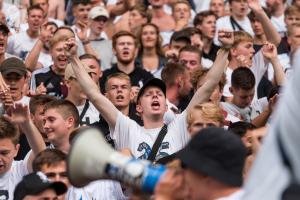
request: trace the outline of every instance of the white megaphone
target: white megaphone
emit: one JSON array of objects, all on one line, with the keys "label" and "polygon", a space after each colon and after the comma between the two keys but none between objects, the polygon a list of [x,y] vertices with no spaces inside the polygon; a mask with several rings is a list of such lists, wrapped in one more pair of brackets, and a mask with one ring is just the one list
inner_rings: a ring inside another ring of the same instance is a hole
[{"label": "white megaphone", "polygon": [[90,128],[88,129],[83,129],[74,139],[72,143],[67,162],[67,170],[69,179],[72,185],[76,187],[82,187],[95,180],[102,179],[113,179],[122,182],[146,192],[152,193],[160,177],[165,171],[165,167],[161,165],[152,165],[149,161],[143,160],[139,160],[125,156],[113,149],[105,140],[100,131],[94,128]]}]

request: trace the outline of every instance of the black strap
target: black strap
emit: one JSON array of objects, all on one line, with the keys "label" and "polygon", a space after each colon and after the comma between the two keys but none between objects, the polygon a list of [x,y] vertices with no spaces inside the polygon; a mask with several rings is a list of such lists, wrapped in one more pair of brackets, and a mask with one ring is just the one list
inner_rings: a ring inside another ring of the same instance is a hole
[{"label": "black strap", "polygon": [[232,27],[235,32],[237,27],[237,30],[244,31],[244,30],[237,22],[231,15],[230,17],[230,22]]},{"label": "black strap", "polygon": [[162,142],[164,138],[167,133],[167,126],[165,123],[164,125],[160,131],[157,138],[156,139],[156,140],[153,145],[152,149],[147,159],[148,160],[152,162],[154,161],[157,153]]},{"label": "black strap", "polygon": [[89,107],[89,100],[86,100],[84,107],[79,117],[80,125],[82,122],[82,120],[86,113]]}]

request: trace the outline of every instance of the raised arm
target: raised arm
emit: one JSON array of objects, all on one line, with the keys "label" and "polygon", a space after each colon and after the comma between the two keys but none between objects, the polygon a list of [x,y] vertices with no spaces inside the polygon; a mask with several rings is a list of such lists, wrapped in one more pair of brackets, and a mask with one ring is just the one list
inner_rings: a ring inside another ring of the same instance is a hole
[{"label": "raised arm", "polygon": [[276,29],[263,9],[260,4],[259,0],[248,0],[248,4],[250,8],[255,14],[255,15],[262,25],[266,36],[267,40],[274,44],[275,44],[276,48],[280,43],[281,41],[281,37],[278,33]]},{"label": "raised arm", "polygon": [[212,93],[219,82],[224,72],[228,62],[227,60],[229,52],[230,47],[233,42],[233,32],[231,31],[220,30],[219,33],[219,38],[220,42],[222,42],[226,48],[223,48],[219,50],[217,56],[213,65],[206,76],[206,80],[204,84],[199,88],[198,89],[194,95],[187,108],[187,110],[191,109],[192,108],[197,104],[202,103],[208,101]]},{"label": "raised arm", "polygon": [[88,98],[93,104],[101,114],[108,123],[110,127],[115,127],[118,111],[116,107],[103,95],[101,93],[95,82],[94,82],[85,70],[83,65],[79,59],[76,54],[76,43],[75,38],[70,38],[66,43],[65,48],[67,52],[65,53],[69,53],[70,62],[74,71],[76,77],[79,83],[83,90],[86,94]]},{"label": "raised arm", "polygon": [[262,53],[265,58],[265,59],[269,60],[273,67],[274,71],[274,80],[277,85],[283,85],[285,80],[285,74],[282,66],[278,58],[277,49],[274,44],[268,43],[267,43],[263,46],[262,51]]},{"label": "raised arm", "polygon": [[[53,34],[50,31],[50,26],[48,26],[48,28],[46,23],[42,25],[41,32],[39,37],[31,51],[29,53],[25,60],[25,64],[27,69],[32,72],[37,69],[38,61],[39,56],[44,44],[51,38]],[[46,67],[48,67],[47,65]]]},{"label": "raised arm", "polygon": [[29,172],[32,172],[32,163],[34,159],[37,154],[47,148],[41,134],[36,127],[31,119],[29,112],[28,106],[26,105],[18,104],[18,103],[11,107],[9,112],[8,113],[8,114],[4,116],[12,123],[18,125],[24,134],[25,134],[30,146],[32,150],[32,152],[30,152],[30,155],[27,164],[27,168]]}]

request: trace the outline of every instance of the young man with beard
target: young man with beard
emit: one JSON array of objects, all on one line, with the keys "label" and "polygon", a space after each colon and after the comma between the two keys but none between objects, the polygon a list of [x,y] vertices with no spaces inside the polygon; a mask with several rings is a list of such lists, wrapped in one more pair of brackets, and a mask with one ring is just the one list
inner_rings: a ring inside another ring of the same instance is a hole
[{"label": "young man with beard", "polygon": [[198,47],[187,45],[189,46],[186,46],[181,49],[180,49],[178,58],[180,63],[184,64],[187,70],[192,73],[193,71],[198,69],[202,69],[201,60],[201,52]]},{"label": "young man with beard", "polygon": [[[214,88],[218,83],[226,64],[228,52],[225,50],[221,50],[215,64],[212,68],[208,75],[208,80],[195,94],[186,110],[182,114],[177,116],[171,123],[166,126],[165,127],[163,118],[166,111],[167,111],[166,98],[166,87],[163,81],[159,79],[152,79],[146,82],[139,92],[137,98],[137,111],[141,116],[144,126],[142,127],[132,120],[125,116],[104,96],[100,93],[98,93],[98,88],[85,71],[83,66],[75,55],[76,49],[74,41],[69,40],[66,46],[70,53],[70,59],[76,76],[84,91],[92,102],[108,123],[111,131],[111,137],[115,140],[117,149],[121,149],[128,148],[132,151],[133,155],[137,158],[147,159],[151,151],[151,148],[159,133],[167,128],[165,137],[163,140],[161,147],[154,159],[157,159],[171,154],[181,149],[186,144],[189,139],[186,123],[186,113],[196,104],[207,100]],[[221,32],[220,35],[220,39],[227,44],[231,44],[233,40],[232,33]]]},{"label": "young man with beard", "polygon": [[34,46],[28,54],[25,60],[25,64],[30,71],[32,72],[40,68],[48,67],[52,64],[53,64],[51,56],[49,50],[50,52],[50,40],[53,38],[54,34],[58,27],[52,22],[47,22],[46,24],[42,25],[41,30],[39,37]]},{"label": "young man with beard", "polygon": [[189,95],[192,89],[191,79],[190,78],[191,74],[189,70],[182,64],[172,63],[167,63],[163,69],[162,72],[162,81],[165,83],[166,87],[166,93],[167,105],[169,110],[174,112],[175,113],[181,113],[181,110],[177,108],[181,100]]},{"label": "young man with beard", "polygon": [[17,33],[13,35],[9,38],[8,47],[8,53],[10,53],[14,55],[19,57],[24,60],[26,57],[29,51],[31,51],[31,50],[38,39],[40,33],[40,29],[44,19],[44,12],[43,10],[40,6],[36,5],[28,8],[28,23],[29,27],[26,31]]},{"label": "young man with beard", "polygon": [[68,62],[68,61],[63,48],[66,39],[70,38],[65,35],[61,35],[57,34],[51,39],[50,44],[50,53],[53,61],[53,65],[49,66],[50,67],[40,69],[35,71],[32,75],[31,82],[31,87],[30,87],[32,91],[36,91],[36,89],[42,88],[43,92],[44,93],[58,98],[62,98],[66,97],[67,93],[67,89],[65,85],[63,77],[65,73],[65,68]]},{"label": "young man with beard", "polygon": [[136,37],[132,33],[125,31],[120,31],[113,36],[113,50],[117,58],[117,64],[113,65],[111,69],[108,69],[103,72],[103,77],[100,82],[101,89],[103,92],[105,82],[107,77],[113,73],[122,72],[130,76],[132,87],[136,92],[142,87],[145,82],[153,77],[151,73],[141,68],[135,67],[135,58],[138,50],[137,45]]}]

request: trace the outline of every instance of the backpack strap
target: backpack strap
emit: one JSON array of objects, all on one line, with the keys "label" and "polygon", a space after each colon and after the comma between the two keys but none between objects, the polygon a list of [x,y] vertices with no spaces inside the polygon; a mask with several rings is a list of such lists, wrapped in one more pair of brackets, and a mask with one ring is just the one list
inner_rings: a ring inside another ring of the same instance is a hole
[{"label": "backpack strap", "polygon": [[160,146],[161,146],[161,144],[164,138],[167,133],[168,129],[167,131],[167,126],[165,123],[164,125],[160,131],[157,138],[156,139],[156,140],[153,145],[150,153],[147,159],[148,160],[152,162],[154,162],[155,158]]}]

